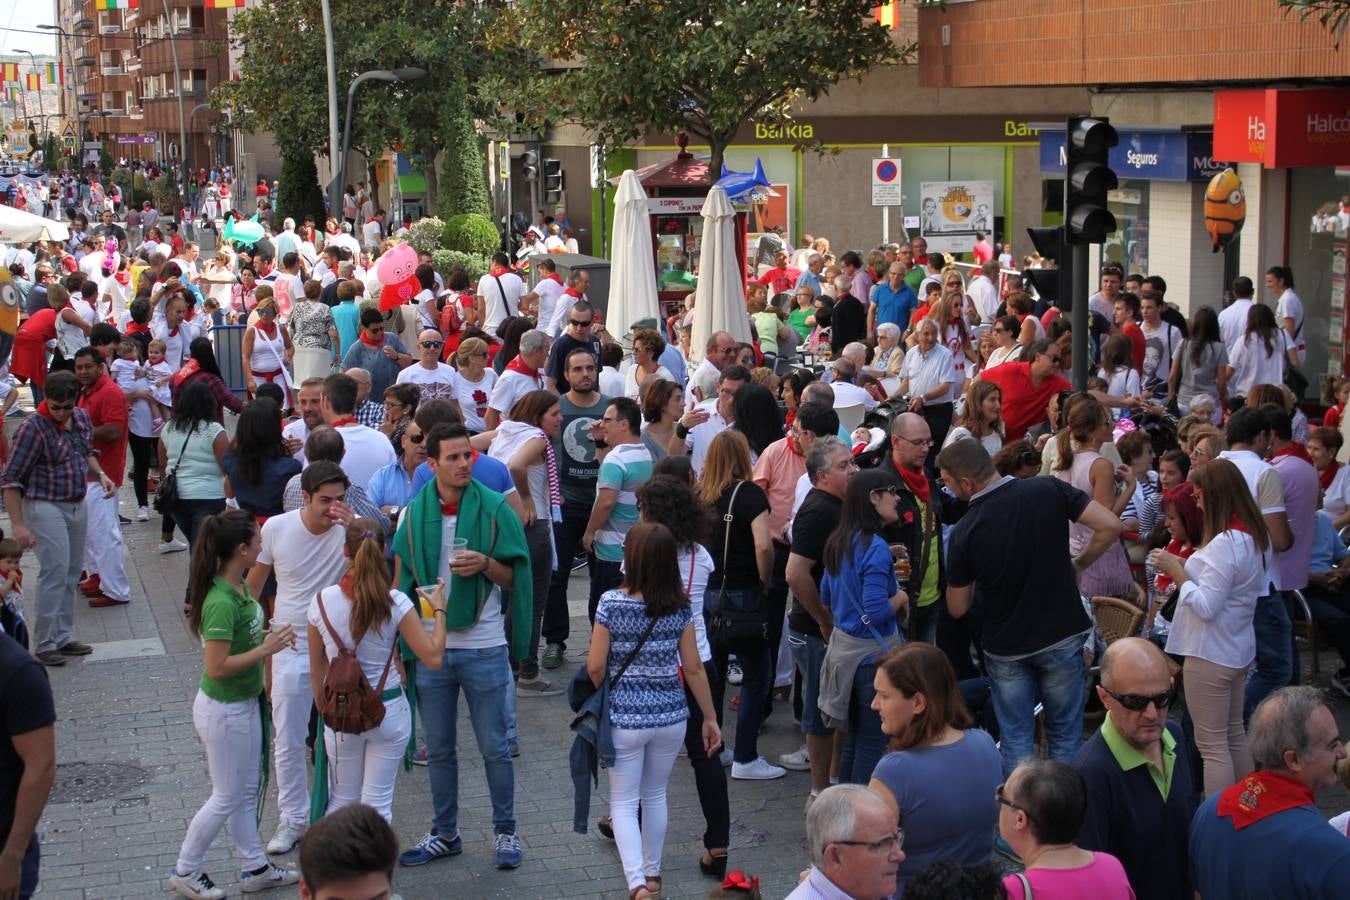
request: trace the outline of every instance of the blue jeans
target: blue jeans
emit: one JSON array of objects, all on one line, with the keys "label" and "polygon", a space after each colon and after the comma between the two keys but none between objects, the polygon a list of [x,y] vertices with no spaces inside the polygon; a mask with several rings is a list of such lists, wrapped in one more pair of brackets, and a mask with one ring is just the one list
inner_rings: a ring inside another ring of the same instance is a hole
[{"label": "blue jeans", "polygon": [[1272,692],[1290,684],[1293,668],[1291,649],[1292,643],[1292,625],[1282,593],[1276,592],[1258,599],[1253,619],[1256,647],[1256,666],[1247,682],[1243,707],[1244,719],[1249,718],[1259,703]]},{"label": "blue jeans", "polygon": [[936,602],[922,607],[915,606],[911,608],[906,632],[909,641],[925,643],[936,646],[939,608],[945,601],[940,597]]},{"label": "blue jeans", "polygon": [[[742,670],[741,698],[738,710],[733,761],[740,763],[754,762],[758,757],[757,742],[773,681],[774,673],[771,667],[769,645],[762,644],[751,649],[739,650],[735,654]],[[740,609],[750,608],[757,602],[764,603],[761,588],[746,589],[727,589],[726,600],[732,607]],[[728,658],[728,654],[713,647],[713,662],[719,674],[718,683],[714,688],[713,701],[715,707],[721,714]],[[718,611],[721,588],[708,587],[705,593],[704,604],[705,614],[710,615]]]},{"label": "blue jeans", "polygon": [[993,683],[992,697],[1001,735],[1000,749],[1005,777],[1023,760],[1034,755],[1035,704],[1039,700],[1043,705],[1044,725],[1050,758],[1070,764],[1081,743],[1085,697],[1085,668],[1082,639],[1073,638],[1014,662],[987,657],[986,666]]},{"label": "blue jeans", "polygon": [[865,785],[869,783],[874,769],[886,751],[887,737],[882,731],[879,713],[870,707],[875,694],[874,681],[877,666],[873,663],[858,666],[855,674],[851,694],[844,747],[840,759],[839,782]]},{"label": "blue jeans", "polygon": [[508,694],[515,692],[505,644],[485,649],[446,649],[441,670],[417,667],[416,684],[428,755],[428,772],[432,794],[434,831],[450,840],[457,832],[459,774],[456,729],[459,695],[462,687],[479,751],[482,756],[492,806],[494,833],[514,833],[514,775],[508,742]]},{"label": "blue jeans", "polygon": [[800,692],[802,700],[801,729],[804,735],[816,737],[827,737],[833,734],[833,730],[825,725],[821,718],[818,705],[821,666],[825,656],[825,642],[818,636],[809,635],[789,629],[788,642],[794,665],[801,678]]}]

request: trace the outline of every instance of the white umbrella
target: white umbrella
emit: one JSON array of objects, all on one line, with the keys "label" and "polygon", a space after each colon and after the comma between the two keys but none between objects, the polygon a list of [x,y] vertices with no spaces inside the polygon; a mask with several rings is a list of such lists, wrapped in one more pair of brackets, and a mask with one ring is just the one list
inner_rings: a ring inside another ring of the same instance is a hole
[{"label": "white umbrella", "polygon": [[694,318],[690,348],[692,356],[701,360],[710,334],[724,330],[739,342],[751,342],[750,321],[745,306],[744,279],[736,256],[734,210],[723,187],[714,185],[709,192],[701,213],[705,221],[701,239],[700,268],[695,297]]},{"label": "white umbrella", "polygon": [[44,218],[10,206],[0,205],[0,242],[12,244],[24,244],[36,241],[64,241],[69,239],[69,228],[60,222]]},{"label": "white umbrella", "polygon": [[660,319],[651,233],[647,207],[648,199],[635,172],[631,169],[624,171],[620,179],[615,201],[614,242],[608,304],[605,318],[609,332],[617,339],[622,337],[635,322],[645,318]]}]

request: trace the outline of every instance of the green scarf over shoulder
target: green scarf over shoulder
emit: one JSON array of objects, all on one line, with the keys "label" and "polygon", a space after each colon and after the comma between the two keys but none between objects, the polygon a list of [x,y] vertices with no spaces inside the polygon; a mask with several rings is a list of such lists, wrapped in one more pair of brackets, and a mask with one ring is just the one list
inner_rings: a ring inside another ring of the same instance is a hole
[{"label": "green scarf over shoulder", "polygon": [[[530,556],[522,523],[501,495],[471,480],[459,501],[455,536],[466,539],[470,550],[484,554],[511,568],[514,574],[513,589],[503,591],[503,612],[510,617],[510,655],[516,660],[528,656],[532,625],[533,598]],[[399,589],[414,598],[416,585],[434,584],[439,573],[443,519],[440,499],[434,479],[422,487],[403,513],[393,540],[393,552],[399,563]],[[446,611],[446,629],[468,629],[478,621],[482,605],[495,587],[484,574],[467,577],[450,575]]]}]

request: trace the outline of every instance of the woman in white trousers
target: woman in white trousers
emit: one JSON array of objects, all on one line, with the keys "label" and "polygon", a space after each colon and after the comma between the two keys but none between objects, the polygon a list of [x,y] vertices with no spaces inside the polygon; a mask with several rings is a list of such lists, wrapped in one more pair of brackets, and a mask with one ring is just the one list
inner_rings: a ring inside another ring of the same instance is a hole
[{"label": "woman in white trousers", "polygon": [[259,701],[263,691],[263,659],[294,644],[293,629],[287,624],[264,633],[264,614],[242,579],[246,569],[255,563],[261,547],[259,527],[252,515],[236,509],[206,518],[199,527],[191,565],[189,625],[203,641],[204,671],[194,705],[193,722],[206,750],[212,794],[190,822],[169,885],[182,896],[203,900],[218,900],[226,895],[202,869],[205,854],[222,827],[229,829],[241,866],[242,890],[249,892],[296,883],[298,872],[272,865],[264,854],[255,805],[261,770],[262,719]]},{"label": "woman in white trousers", "polygon": [[326,813],[357,802],[372,806],[390,823],[397,772],[411,734],[411,710],[404,695],[399,665],[393,659],[397,639],[401,636],[422,665],[434,670],[441,667],[445,646],[445,589],[443,581],[422,591],[424,622],[407,596],[391,587],[381,524],[363,517],[347,525],[345,547],[349,567],[339,584],[325,589],[311,602],[308,613],[310,677],[316,705],[322,710],[328,664],[343,648],[355,654],[372,690],[380,690],[386,713],[380,725],[359,734],[340,733],[328,726],[323,728],[329,798]]}]

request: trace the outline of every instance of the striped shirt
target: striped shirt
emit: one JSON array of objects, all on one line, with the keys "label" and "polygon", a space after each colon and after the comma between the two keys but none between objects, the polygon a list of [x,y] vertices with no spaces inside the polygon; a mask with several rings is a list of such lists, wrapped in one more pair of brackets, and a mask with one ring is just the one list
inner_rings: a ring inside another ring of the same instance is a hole
[{"label": "striped shirt", "polygon": [[594,541],[595,553],[599,559],[609,561],[622,561],[624,539],[628,531],[639,519],[636,494],[637,489],[651,478],[654,463],[650,452],[642,442],[617,445],[613,448],[601,463],[597,479],[597,490],[607,488],[618,492],[617,499],[609,518],[596,533]]}]

